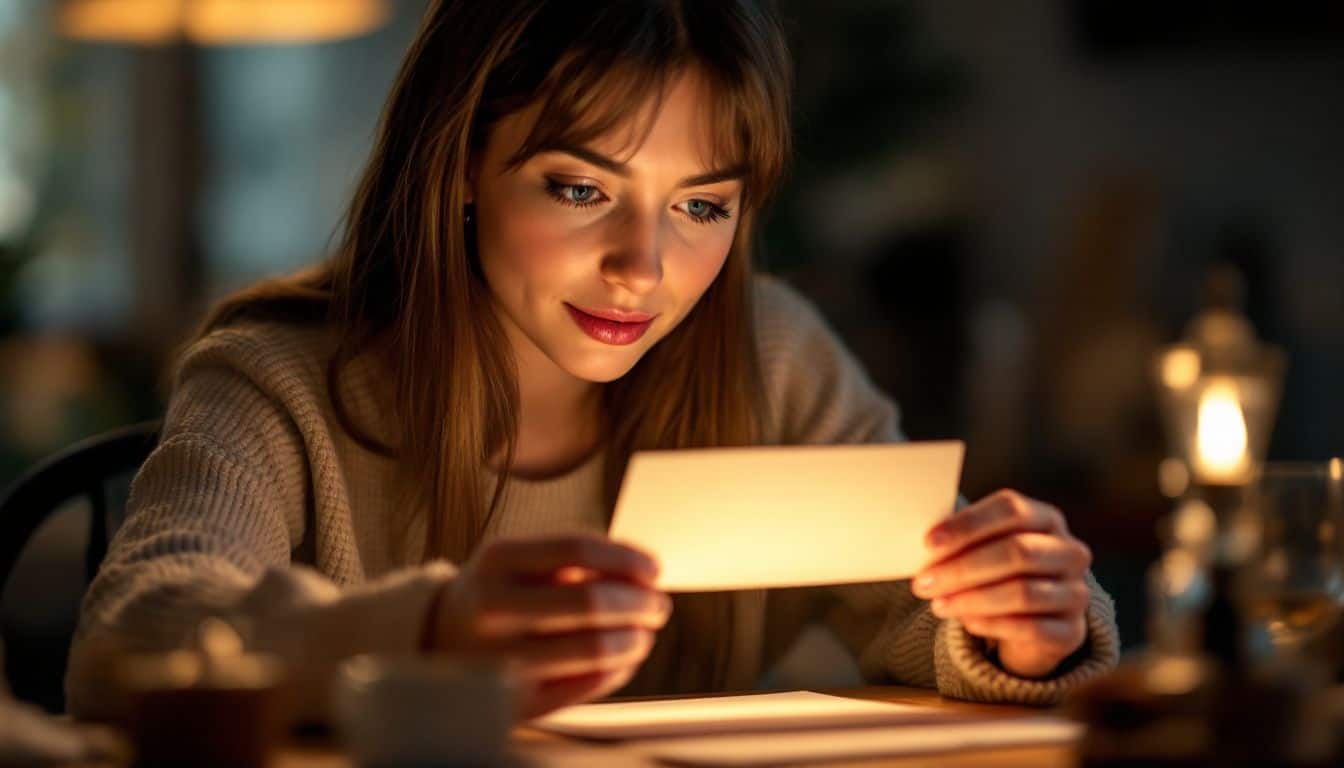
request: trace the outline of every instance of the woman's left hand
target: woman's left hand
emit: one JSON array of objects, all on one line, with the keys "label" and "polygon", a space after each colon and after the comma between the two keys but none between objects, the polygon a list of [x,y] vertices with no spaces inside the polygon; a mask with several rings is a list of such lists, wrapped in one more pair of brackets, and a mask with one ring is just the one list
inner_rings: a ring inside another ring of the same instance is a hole
[{"label": "woman's left hand", "polygon": [[930,600],[933,613],[942,618],[957,618],[969,633],[996,641],[1000,664],[1010,673],[1025,677],[1045,677],[1084,643],[1087,633],[1085,615],[1090,595],[1084,576],[1091,563],[1091,550],[1068,532],[1063,516],[1056,508],[1012,491],[1001,491],[969,506],[930,529],[926,538],[932,557],[911,583],[915,596]]}]

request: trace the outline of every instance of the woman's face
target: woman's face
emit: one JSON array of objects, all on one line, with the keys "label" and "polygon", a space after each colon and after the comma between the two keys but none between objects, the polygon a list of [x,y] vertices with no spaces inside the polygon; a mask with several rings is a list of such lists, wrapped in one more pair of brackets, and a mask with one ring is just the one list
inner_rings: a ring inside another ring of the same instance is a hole
[{"label": "woman's face", "polygon": [[625,129],[581,147],[549,147],[512,170],[506,163],[527,137],[536,113],[529,109],[502,119],[491,132],[475,171],[468,198],[475,206],[479,259],[498,311],[521,366],[544,357],[576,379],[606,383],[627,373],[645,352],[677,326],[705,292],[725,262],[737,228],[742,184],[740,169],[709,167],[705,162],[712,154],[705,123],[710,102],[698,78],[687,74],[672,83],[645,139],[636,146]]}]

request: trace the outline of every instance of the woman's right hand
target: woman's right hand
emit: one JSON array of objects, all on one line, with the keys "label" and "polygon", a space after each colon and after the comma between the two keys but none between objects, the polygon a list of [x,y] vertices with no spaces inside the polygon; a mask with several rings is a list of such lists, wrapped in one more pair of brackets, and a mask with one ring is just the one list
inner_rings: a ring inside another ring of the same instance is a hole
[{"label": "woman's right hand", "polygon": [[431,650],[503,657],[517,664],[525,687],[520,715],[527,719],[557,708],[610,694],[628,682],[652,648],[657,630],[665,624],[671,612],[671,598],[653,587],[659,566],[647,553],[597,536],[577,535],[542,539],[496,540],[483,545],[437,597],[427,627],[426,641]]}]

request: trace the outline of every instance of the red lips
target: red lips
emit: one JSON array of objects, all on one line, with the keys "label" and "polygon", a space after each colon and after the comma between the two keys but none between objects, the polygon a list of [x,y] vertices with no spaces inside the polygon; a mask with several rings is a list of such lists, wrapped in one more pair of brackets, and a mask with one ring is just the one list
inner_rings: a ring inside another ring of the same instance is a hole
[{"label": "red lips", "polygon": [[648,330],[656,316],[637,311],[612,308],[601,308],[579,309],[567,303],[566,307],[578,327],[597,341],[612,345],[628,345],[640,339]]}]

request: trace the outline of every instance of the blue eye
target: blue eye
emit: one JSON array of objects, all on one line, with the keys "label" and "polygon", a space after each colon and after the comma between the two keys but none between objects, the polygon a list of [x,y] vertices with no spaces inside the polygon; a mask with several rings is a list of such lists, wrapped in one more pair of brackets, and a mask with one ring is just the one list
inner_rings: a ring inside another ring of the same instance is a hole
[{"label": "blue eye", "polygon": [[584,208],[599,203],[602,198],[602,194],[595,185],[573,184],[567,184],[547,178],[546,183],[546,191],[560,203],[574,207]]},{"label": "blue eye", "polygon": [[686,202],[684,210],[696,223],[709,223],[729,218],[731,214],[727,209],[702,199],[693,199]]}]

